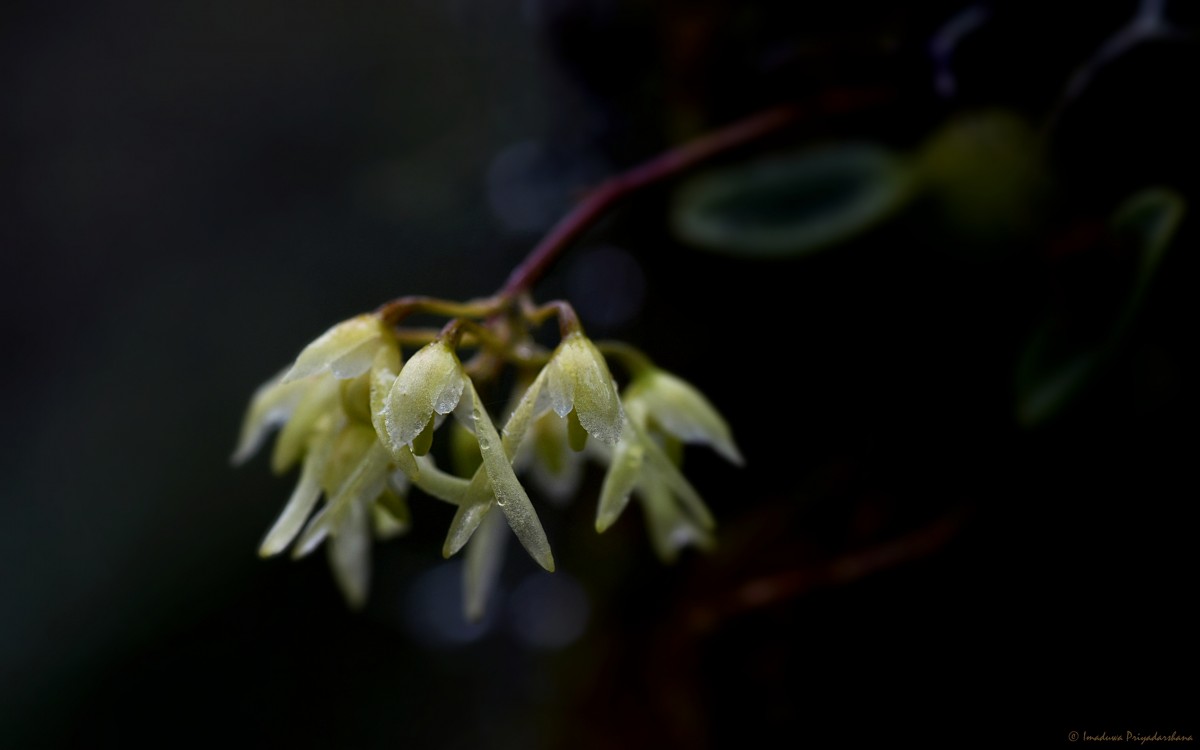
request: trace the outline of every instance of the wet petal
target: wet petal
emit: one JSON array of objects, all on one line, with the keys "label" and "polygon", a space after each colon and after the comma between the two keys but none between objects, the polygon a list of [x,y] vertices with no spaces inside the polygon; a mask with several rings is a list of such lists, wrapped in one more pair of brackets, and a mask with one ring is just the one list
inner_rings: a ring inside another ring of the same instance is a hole
[{"label": "wet petal", "polygon": [[580,422],[590,435],[605,443],[614,444],[620,436],[622,419],[620,399],[604,358],[592,342],[581,333],[575,332],[563,339],[547,367],[551,372],[547,385],[555,412],[565,417],[573,407],[577,411]]},{"label": "wet petal", "polygon": [[[455,554],[467,543],[486,515],[495,504],[495,494],[486,469],[481,465],[469,482],[465,491],[460,497],[460,507],[452,522],[443,546],[443,555],[448,558]],[[501,440],[505,454],[510,462],[515,457],[531,422],[541,392],[546,370],[544,369],[523,396],[507,422]],[[475,405],[477,396],[472,386],[464,394],[463,400]],[[460,417],[470,421],[478,431],[472,407],[471,413]],[[481,461],[483,450],[480,442]]]},{"label": "wet petal", "polygon": [[[539,519],[526,493],[514,473],[511,464],[511,457],[486,411],[483,407],[473,385],[468,379],[466,386],[475,404],[473,415],[485,470],[492,487],[496,502],[501,508],[518,539],[534,559],[547,570],[554,571],[554,563],[549,544]],[[510,432],[510,443],[517,443],[512,446],[514,455],[519,444],[520,436]]]},{"label": "wet petal", "polygon": [[376,353],[370,375],[370,402],[371,420],[378,438],[390,452],[397,466],[409,477],[415,477],[419,470],[409,446],[392,440],[386,426],[387,398],[397,378],[401,363],[400,351],[391,337]]},{"label": "wet petal", "polygon": [[481,467],[470,481],[459,508],[451,522],[442,551],[444,557],[449,558],[458,552],[470,539],[486,516],[495,505],[492,489],[485,470]]},{"label": "wet petal", "polygon": [[386,332],[386,327],[376,314],[363,314],[337,324],[308,345],[297,358],[295,363],[284,378],[285,382],[332,370],[337,378],[354,377],[368,371],[374,356],[374,349]]},{"label": "wet petal", "polygon": [[451,412],[459,402],[464,388],[465,377],[459,359],[445,342],[435,341],[418,351],[401,370],[388,395],[384,409],[384,424],[386,433],[392,444],[410,444],[424,428],[435,413],[443,415]]}]

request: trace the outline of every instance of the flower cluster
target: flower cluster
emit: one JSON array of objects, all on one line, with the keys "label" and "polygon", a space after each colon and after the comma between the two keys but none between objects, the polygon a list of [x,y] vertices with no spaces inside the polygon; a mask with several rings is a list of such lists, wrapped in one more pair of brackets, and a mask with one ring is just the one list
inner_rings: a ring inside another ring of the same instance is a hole
[{"label": "flower cluster", "polygon": [[[685,546],[710,547],[714,518],[679,469],[682,443],[703,443],[737,465],[743,461],[725,421],[694,387],[655,366],[629,346],[613,344],[606,353],[622,361],[631,378],[620,393],[601,348],[587,338],[566,303],[556,303],[563,336],[552,352],[533,344],[527,329],[544,317],[535,310],[501,319],[496,308],[448,304],[456,318],[437,333],[403,330],[396,325],[410,309],[385,308],[338,323],[306,347],[290,368],[258,389],[251,402],[233,460],[241,464],[260,448],[271,431],[280,428],[270,463],[277,474],[301,464],[300,478],[286,506],[262,542],[259,554],[270,557],[291,547],[294,558],[306,555],[324,542],[335,579],[351,607],[363,604],[369,588],[371,540],[401,535],[412,523],[406,497],[411,486],[457,507],[443,550],[447,558],[466,547],[465,609],[470,618],[480,617],[501,565],[507,526],[534,560],[551,572],[555,561],[541,521],[517,473],[525,475],[551,498],[568,498],[577,488],[585,455],[607,465],[596,518],[597,532],[612,526],[634,495],[640,501],[655,551],[668,562]],[[429,454],[435,433],[450,414],[460,426],[455,442],[470,449],[477,465],[460,477],[440,469]],[[477,389],[506,361],[519,370],[510,414],[498,430]],[[465,366],[458,353],[473,348],[478,352]],[[463,309],[485,321],[480,324],[457,316]],[[416,350],[403,362],[404,348]]]}]

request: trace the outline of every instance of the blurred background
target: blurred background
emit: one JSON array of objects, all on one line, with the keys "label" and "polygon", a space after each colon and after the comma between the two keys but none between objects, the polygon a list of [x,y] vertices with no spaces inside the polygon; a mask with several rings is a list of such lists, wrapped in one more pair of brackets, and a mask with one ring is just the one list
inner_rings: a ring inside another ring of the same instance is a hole
[{"label": "blurred background", "polygon": [[[119,1],[10,3],[0,18],[0,247],[0,321],[6,346],[0,512],[0,747],[208,746],[489,748],[740,747],[781,733],[796,748],[871,743],[1065,745],[1069,731],[1200,733],[1195,711],[1196,475],[1196,255],[1198,10],[1184,1],[1071,4],[562,0],[362,2]],[[599,468],[566,508],[536,500],[560,566],[552,576],[511,547],[498,596],[482,624],[462,623],[458,562],[439,556],[450,508],[414,495],[412,533],[376,548],[371,600],[360,614],[346,610],[320,553],[295,564],[254,554],[295,480],[271,475],[264,457],[234,471],[227,461],[250,393],[328,325],[404,293],[464,298],[491,293],[545,230],[592,186],[674,145],[762,109],[801,103],[797,126],[722,159],[700,174],[633,196],[559,262],[537,296],[570,298],[592,337],[626,339],[701,388],[726,415],[749,463],[742,470],[689,450],[685,471],[719,518],[718,549],[662,566],[635,511],[601,537],[592,530]]]}]

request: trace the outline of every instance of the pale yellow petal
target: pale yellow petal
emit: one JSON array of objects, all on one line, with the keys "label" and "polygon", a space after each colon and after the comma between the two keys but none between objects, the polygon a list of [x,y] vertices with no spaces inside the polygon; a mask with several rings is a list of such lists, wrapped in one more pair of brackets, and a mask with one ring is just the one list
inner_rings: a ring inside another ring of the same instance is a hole
[{"label": "pale yellow petal", "polygon": [[305,387],[305,391],[295,407],[291,416],[281,430],[274,447],[271,463],[272,469],[277,474],[287,471],[303,454],[309,439],[319,420],[330,416],[336,410],[339,395],[338,382],[329,376],[325,375],[297,382]]},{"label": "pale yellow petal", "polygon": [[272,430],[286,423],[309,386],[306,381],[282,383],[282,373],[258,388],[252,398],[243,423],[237,446],[231,460],[234,465],[242,464],[257,452]]},{"label": "pale yellow petal", "polygon": [[480,620],[485,612],[488,599],[494,590],[501,571],[506,543],[507,529],[501,514],[487,514],[467,546],[464,567],[464,612],[467,619],[473,622]]},{"label": "pale yellow petal", "polygon": [[611,462],[602,485],[595,524],[597,532],[603,532],[615,522],[627,505],[633,491],[641,476],[646,452],[645,447],[638,441],[637,436],[630,431],[614,448]]},{"label": "pale yellow petal", "polygon": [[359,609],[365,604],[369,589],[371,541],[366,506],[356,502],[347,507],[335,529],[327,548],[328,557],[335,580],[350,609]]},{"label": "pale yellow petal", "polygon": [[649,417],[667,432],[686,442],[708,445],[732,463],[742,465],[744,460],[734,441],[728,424],[698,389],[676,376],[661,370],[652,370],[641,377],[631,386],[627,395],[627,401],[638,399],[645,405]]},{"label": "pale yellow petal", "polygon": [[716,545],[711,532],[699,525],[676,505],[669,487],[656,478],[650,478],[639,487],[638,492],[651,542],[656,553],[664,562],[671,563],[677,559],[682,548],[692,546],[709,551]]},{"label": "pale yellow petal", "polygon": [[[468,379],[466,385],[475,405],[473,415],[485,470],[492,487],[496,502],[501,508],[518,539],[534,559],[547,570],[554,571],[554,563],[549,544],[539,519],[524,489],[513,472],[511,460],[498,433],[485,409],[481,408],[481,403],[472,383]],[[517,444],[512,448],[515,455]]]},{"label": "pale yellow petal", "polygon": [[646,464],[645,475],[654,477],[673,492],[679,499],[683,506],[703,528],[710,529],[715,528],[715,521],[709,510],[698,493],[664,452],[661,447],[646,435],[644,431],[635,424],[630,423],[629,427],[635,433],[646,450]]},{"label": "pale yellow petal", "polygon": [[335,377],[342,378],[357,376],[368,370],[374,355],[374,347],[387,332],[382,320],[376,314],[363,314],[339,323],[328,330],[307,346],[300,354],[283,380],[290,381],[333,370]]},{"label": "pale yellow petal", "polygon": [[332,430],[328,430],[313,436],[304,462],[300,479],[287,504],[277,520],[265,537],[259,549],[260,556],[267,557],[277,554],[286,548],[295,538],[315,506],[321,494],[320,478],[324,472],[332,449],[333,439]]}]

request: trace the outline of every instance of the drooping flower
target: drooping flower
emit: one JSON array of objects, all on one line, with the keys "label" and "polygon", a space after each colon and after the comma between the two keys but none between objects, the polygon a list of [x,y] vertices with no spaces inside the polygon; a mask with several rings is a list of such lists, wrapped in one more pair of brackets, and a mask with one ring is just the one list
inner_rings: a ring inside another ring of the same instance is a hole
[{"label": "drooping flower", "polygon": [[744,460],[734,441],[728,424],[699,390],[679,377],[654,366],[639,373],[623,394],[627,403],[633,403],[635,409],[644,410],[646,427],[672,436],[686,443],[707,445],[735,465],[743,466]]},{"label": "drooping flower", "polygon": [[[568,419],[568,427],[573,429],[577,425],[585,431],[583,438],[590,436],[606,444],[615,444],[620,437],[622,426],[621,401],[604,357],[590,340],[579,330],[565,336],[538,378],[542,383],[542,390],[535,395],[540,398],[560,417]],[[538,416],[545,410],[539,407]]]},{"label": "drooping flower", "polygon": [[448,342],[439,338],[419,350],[400,371],[382,406],[383,430],[380,434],[385,437],[394,451],[406,445],[417,455],[424,455],[428,450],[437,418],[452,412],[460,403],[467,380],[460,361]]},{"label": "drooping flower", "polygon": [[[262,557],[278,554],[295,542],[294,557],[303,556],[329,538],[328,554],[338,585],[352,607],[364,603],[369,582],[371,533],[384,538],[406,530],[409,520],[404,498],[404,472],[394,477],[398,468],[416,471],[411,454],[398,457],[379,442],[374,424],[382,397],[380,391],[390,388],[399,364],[399,344],[376,315],[363,315],[337,325],[306,347],[286,374],[271,381],[255,392],[233,460],[239,463],[249,458],[261,445],[272,428],[282,426],[272,457],[272,468],[280,474],[302,460],[301,476],[287,504],[259,547]],[[326,503],[313,514],[323,496]]]},{"label": "drooping flower", "polygon": [[590,435],[606,445],[618,442],[624,417],[616,387],[603,356],[592,342],[578,330],[565,336],[548,361],[522,396],[505,425],[503,438],[491,438],[488,432],[496,432],[469,379],[462,399],[472,403],[468,425],[476,434],[484,464],[475,474],[453,521],[442,552],[447,558],[459,551],[469,540],[495,504],[501,507],[512,529],[531,556],[548,570],[553,570],[553,559],[541,524],[512,468],[524,438],[534,420],[551,411],[566,421],[569,439],[581,447]]},{"label": "drooping flower", "polygon": [[677,460],[669,454],[679,441],[706,444],[735,464],[742,464],[742,459],[726,422],[695,388],[673,375],[652,367],[637,375],[624,394],[626,421],[621,439],[612,450],[597,512],[596,531],[603,532],[617,520],[633,495],[637,495],[643,507],[654,547],[662,560],[673,561],[683,546],[711,547],[711,531],[715,524],[711,514],[699,495],[678,469]]}]

